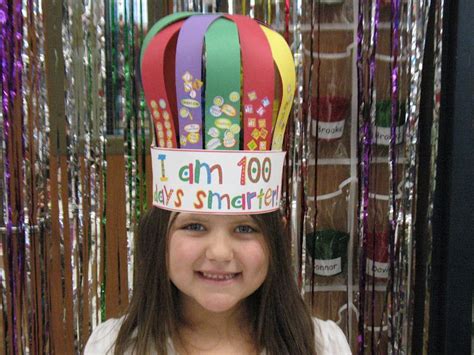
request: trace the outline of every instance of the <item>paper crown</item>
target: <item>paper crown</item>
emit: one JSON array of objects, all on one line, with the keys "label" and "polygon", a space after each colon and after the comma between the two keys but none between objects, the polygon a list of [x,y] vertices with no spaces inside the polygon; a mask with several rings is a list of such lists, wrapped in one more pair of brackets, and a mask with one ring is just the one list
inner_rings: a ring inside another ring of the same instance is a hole
[{"label": "paper crown", "polygon": [[285,130],[293,100],[295,85],[294,63],[291,51],[283,37],[276,32],[245,16],[222,14],[177,13],[163,18],[150,29],[144,40],[140,57],[141,78],[147,104],[152,115],[155,138],[151,149],[154,187],[153,204],[161,208],[181,211],[232,214],[264,213],[278,209],[281,191],[281,179],[285,152],[281,152]]}]

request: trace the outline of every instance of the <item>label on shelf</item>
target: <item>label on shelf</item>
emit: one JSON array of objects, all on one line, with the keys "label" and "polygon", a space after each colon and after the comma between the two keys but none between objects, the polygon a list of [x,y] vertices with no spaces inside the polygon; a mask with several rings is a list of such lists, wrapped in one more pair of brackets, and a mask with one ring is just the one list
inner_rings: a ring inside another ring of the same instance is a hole
[{"label": "label on shelf", "polygon": [[[375,143],[378,145],[383,145],[387,146],[390,144],[391,132],[391,127],[382,127],[376,126],[376,127],[373,138]],[[405,126],[397,126],[396,129],[396,140],[395,144],[399,144],[403,142],[403,127]]]},{"label": "label on shelf", "polygon": [[[343,134],[345,119],[340,121],[330,122],[318,121],[318,139],[324,139],[329,140],[341,138]],[[316,134],[316,125],[313,124],[312,130],[312,134],[315,138]]]},{"label": "label on shelf", "polygon": [[374,261],[368,258],[367,257],[366,269],[366,273],[370,276],[372,276],[378,278],[383,278],[387,279],[389,276],[389,263],[381,262]]},{"label": "label on shelf", "polygon": [[341,257],[337,257],[339,258],[323,260],[319,259],[314,260],[314,273],[318,275],[325,276],[332,276],[341,273],[342,269],[342,262]]}]

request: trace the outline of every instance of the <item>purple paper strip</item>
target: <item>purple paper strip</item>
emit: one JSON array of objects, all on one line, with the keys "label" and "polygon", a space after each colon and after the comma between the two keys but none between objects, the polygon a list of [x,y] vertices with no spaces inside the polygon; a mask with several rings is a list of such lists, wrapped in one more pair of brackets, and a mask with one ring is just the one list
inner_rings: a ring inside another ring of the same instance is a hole
[{"label": "purple paper strip", "polygon": [[203,102],[201,93],[203,84],[202,79],[202,56],[204,37],[207,30],[211,23],[222,15],[197,15],[191,17],[185,21],[179,33],[176,52],[176,85],[177,103],[179,122],[179,143],[181,148],[194,149],[203,149],[202,124],[202,108]]}]

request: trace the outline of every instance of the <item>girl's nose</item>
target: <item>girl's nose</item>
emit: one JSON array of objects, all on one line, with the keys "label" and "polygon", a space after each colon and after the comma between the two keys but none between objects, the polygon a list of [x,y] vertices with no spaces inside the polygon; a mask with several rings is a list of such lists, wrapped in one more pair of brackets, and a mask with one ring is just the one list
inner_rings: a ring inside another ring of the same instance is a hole
[{"label": "girl's nose", "polygon": [[228,236],[223,232],[217,232],[212,235],[209,241],[209,244],[206,251],[206,256],[209,260],[216,261],[229,261],[233,259],[234,255],[232,244],[229,236]]}]

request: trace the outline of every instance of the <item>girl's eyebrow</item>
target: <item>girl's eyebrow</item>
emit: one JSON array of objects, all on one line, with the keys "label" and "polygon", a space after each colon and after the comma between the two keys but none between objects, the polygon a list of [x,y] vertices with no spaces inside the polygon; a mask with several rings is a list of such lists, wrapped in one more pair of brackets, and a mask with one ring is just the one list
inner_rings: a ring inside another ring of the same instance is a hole
[{"label": "girl's eyebrow", "polygon": [[259,224],[252,218],[251,218],[244,216],[240,217],[242,218],[237,218],[230,221],[231,224],[236,225],[249,225],[255,228],[259,228]]},{"label": "girl's eyebrow", "polygon": [[255,221],[251,218],[243,216],[244,217],[237,218],[231,222],[236,223],[254,224],[257,224],[256,221]]},{"label": "girl's eyebrow", "polygon": [[206,222],[209,220],[205,216],[192,214],[187,214],[179,213],[180,216],[176,216],[174,220],[174,221],[178,220],[178,222],[185,222],[189,221],[198,222]]}]

